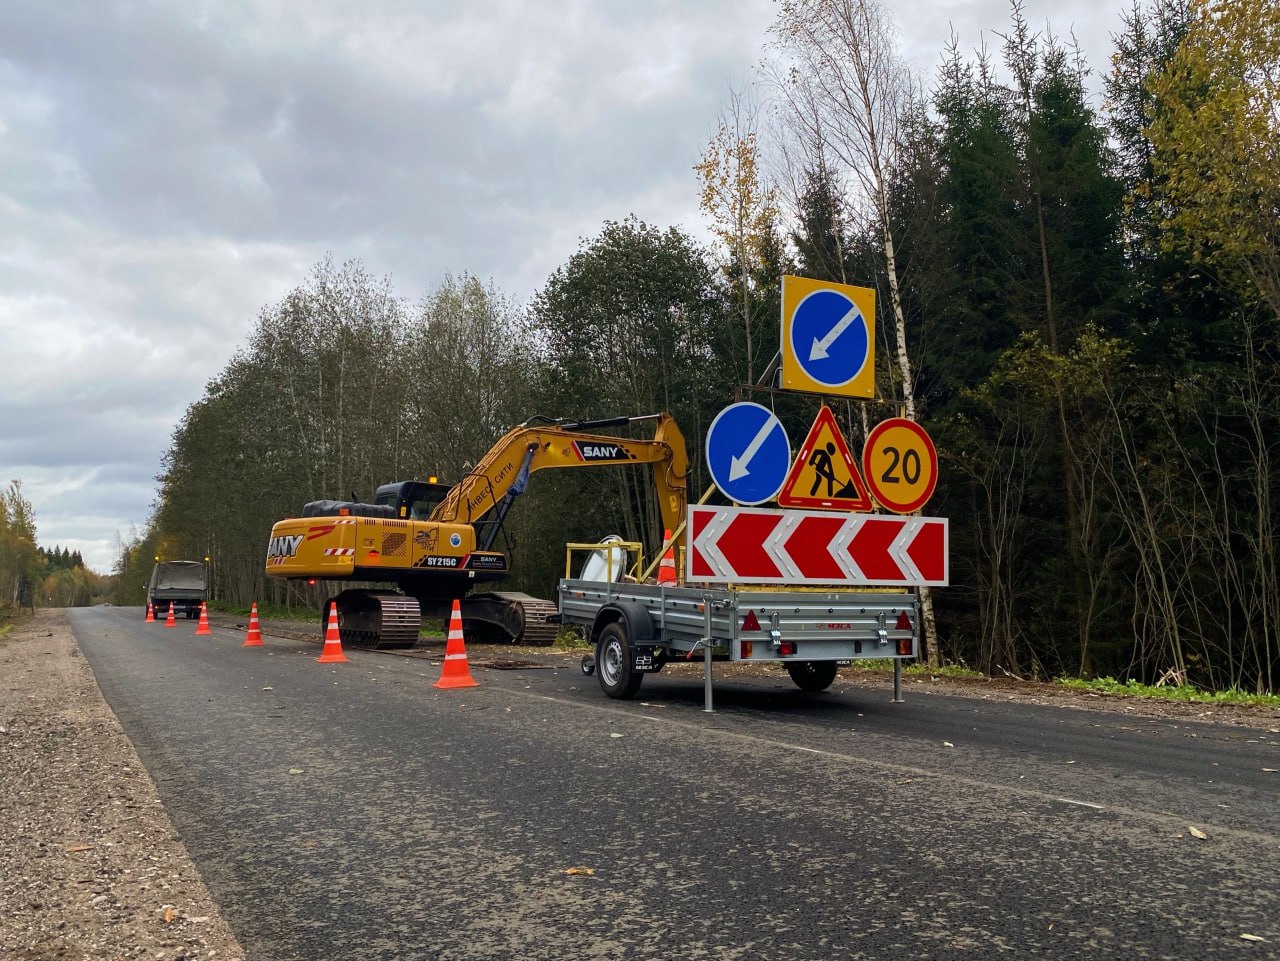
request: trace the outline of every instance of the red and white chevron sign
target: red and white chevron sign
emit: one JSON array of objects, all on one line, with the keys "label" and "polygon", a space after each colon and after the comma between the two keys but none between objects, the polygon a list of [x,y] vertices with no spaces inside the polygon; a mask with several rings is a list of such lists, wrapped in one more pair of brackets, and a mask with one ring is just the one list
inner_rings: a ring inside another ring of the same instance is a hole
[{"label": "red and white chevron sign", "polygon": [[686,579],[692,582],[904,586],[945,586],[948,582],[948,519],[939,518],[817,512],[736,507],[691,506],[689,512],[690,547],[686,553]]}]

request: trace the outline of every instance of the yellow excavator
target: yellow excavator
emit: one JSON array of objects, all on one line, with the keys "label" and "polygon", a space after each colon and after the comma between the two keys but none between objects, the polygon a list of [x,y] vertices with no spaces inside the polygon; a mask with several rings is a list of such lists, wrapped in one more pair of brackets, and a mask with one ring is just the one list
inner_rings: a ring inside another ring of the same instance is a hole
[{"label": "yellow excavator", "polygon": [[[440,616],[460,599],[464,626],[469,637],[515,641],[532,645],[549,645],[556,635],[555,604],[517,592],[472,592],[477,585],[495,582],[509,576],[508,556],[496,546],[507,512],[534,472],[546,469],[651,464],[664,528],[679,532],[686,514],[688,460],[684,437],[669,413],[576,422],[536,417],[507,432],[472,470],[453,487],[432,480],[391,483],[378,487],[373,502],[320,500],[304,505],[302,516],[279,521],[272,528],[265,564],[267,577],[388,584],[390,589],[350,588],[325,601],[336,604],[341,643],[382,649],[412,647],[418,639],[421,616]],[[595,432],[654,420],[654,437],[645,441]]]}]

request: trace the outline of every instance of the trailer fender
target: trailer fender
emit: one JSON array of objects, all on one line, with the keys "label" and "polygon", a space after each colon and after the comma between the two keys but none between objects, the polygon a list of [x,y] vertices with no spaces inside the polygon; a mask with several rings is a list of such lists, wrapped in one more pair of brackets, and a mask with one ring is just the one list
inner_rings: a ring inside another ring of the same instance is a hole
[{"label": "trailer fender", "polygon": [[652,619],[648,610],[642,605],[636,602],[619,600],[602,606],[596,616],[591,629],[591,642],[594,646],[604,628],[610,623],[621,622],[626,631],[629,645],[655,645],[657,641],[654,635]]},{"label": "trailer fender", "polygon": [[[640,604],[632,601],[617,601],[601,607],[592,625],[591,638],[592,650],[597,650],[603,633],[611,624],[617,624],[622,629],[630,663],[630,670],[639,673],[655,673],[661,670],[666,662],[666,654],[660,638],[655,636],[652,619],[647,609]],[[593,657],[589,666],[584,658],[583,671],[588,674],[599,667]]]}]

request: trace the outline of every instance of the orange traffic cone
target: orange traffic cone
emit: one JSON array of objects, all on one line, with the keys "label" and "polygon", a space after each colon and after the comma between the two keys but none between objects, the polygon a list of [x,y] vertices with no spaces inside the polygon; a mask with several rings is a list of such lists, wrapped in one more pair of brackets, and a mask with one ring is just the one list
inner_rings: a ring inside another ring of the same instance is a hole
[{"label": "orange traffic cone", "polygon": [[154,615],[154,610],[150,601],[148,601],[145,622],[148,623],[154,623],[156,619]]},{"label": "orange traffic cone", "polygon": [[262,646],[264,642],[260,629],[256,600],[252,605],[251,610],[248,628],[245,640],[242,646]]},{"label": "orange traffic cone", "polygon": [[211,634],[210,626],[208,621],[207,614],[206,603],[202,602],[200,610],[199,621],[194,635],[207,635]]},{"label": "orange traffic cone", "polygon": [[173,602],[170,602],[167,618],[164,624],[165,627],[176,627],[175,612]]},{"label": "orange traffic cone", "polygon": [[454,599],[441,678],[433,685],[438,688],[448,689],[479,686],[470,673],[465,647],[459,601]]},{"label": "orange traffic cone", "polygon": [[330,606],[323,651],[321,656],[316,659],[318,663],[344,663],[348,661],[342,650],[339,631],[336,603],[332,603]]},{"label": "orange traffic cone", "polygon": [[[658,584],[677,583],[677,577],[674,554],[674,545],[669,545],[659,564],[657,578]],[[669,543],[671,539],[671,532],[668,528],[664,533],[664,543]]]}]

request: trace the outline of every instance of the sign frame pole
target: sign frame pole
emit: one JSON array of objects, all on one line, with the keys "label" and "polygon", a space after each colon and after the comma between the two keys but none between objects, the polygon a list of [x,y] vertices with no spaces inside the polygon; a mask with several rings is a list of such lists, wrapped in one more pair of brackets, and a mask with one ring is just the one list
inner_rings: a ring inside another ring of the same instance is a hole
[{"label": "sign frame pole", "polygon": [[704,651],[704,713],[715,713],[713,705],[713,687],[712,648],[712,595],[704,592],[703,596],[704,618],[704,635],[703,639]]}]

